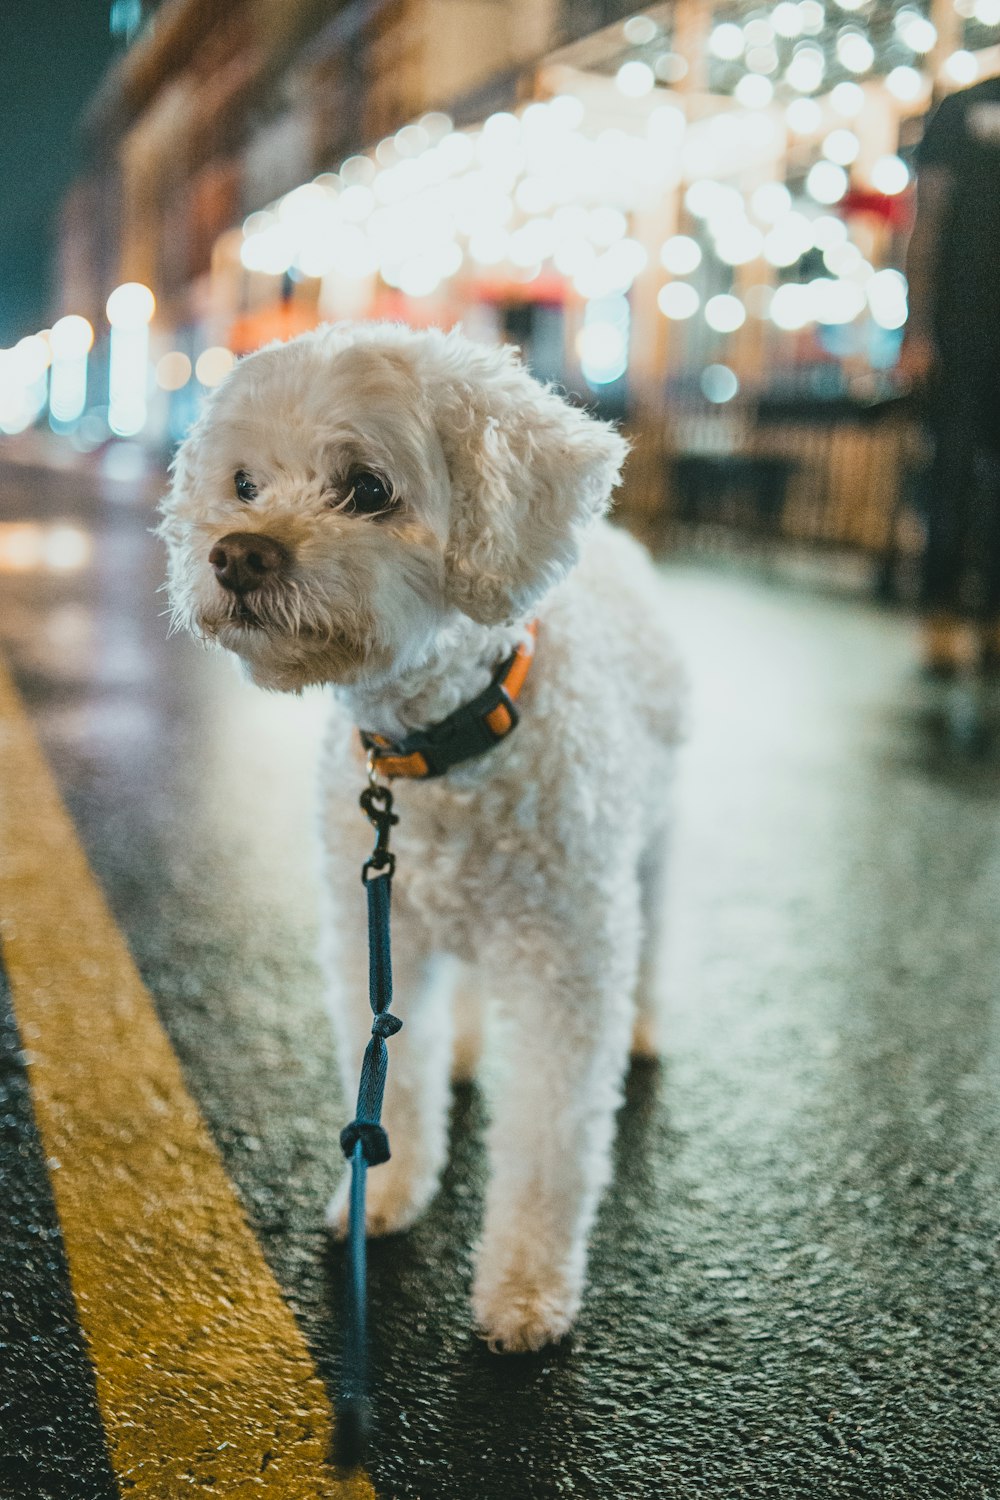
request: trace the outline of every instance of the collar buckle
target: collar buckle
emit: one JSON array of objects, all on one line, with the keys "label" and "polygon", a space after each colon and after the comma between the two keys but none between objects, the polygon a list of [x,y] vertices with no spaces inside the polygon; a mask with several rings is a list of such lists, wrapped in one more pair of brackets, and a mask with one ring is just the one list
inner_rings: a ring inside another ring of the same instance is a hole
[{"label": "collar buckle", "polygon": [[484,691],[473,700],[426,730],[413,732],[396,744],[365,730],[360,731],[362,743],[366,751],[370,786],[378,786],[377,776],[426,779],[439,777],[453,766],[483,754],[509,735],[519,722],[520,714],[515,701],[522,688],[531,664],[537,624],[530,626],[531,641],[520,646],[502,665]]}]

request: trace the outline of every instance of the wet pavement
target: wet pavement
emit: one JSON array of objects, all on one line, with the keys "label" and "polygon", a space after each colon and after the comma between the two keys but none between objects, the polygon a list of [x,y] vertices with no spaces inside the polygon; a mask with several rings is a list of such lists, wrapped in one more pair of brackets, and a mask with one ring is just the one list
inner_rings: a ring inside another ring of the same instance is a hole
[{"label": "wet pavement", "polygon": [[[453,1114],[451,1161],[439,1199],[409,1236],[372,1247],[378,1438],[368,1467],[379,1500],[486,1500],[501,1497],[994,1497],[1000,1495],[1000,1282],[996,1273],[1000,1208],[1000,749],[953,733],[965,700],[934,695],[914,677],[912,625],[855,598],[729,567],[672,563],[663,584],[694,683],[694,732],[683,761],[671,891],[667,1060],[633,1071],[619,1125],[616,1176],[595,1232],[589,1293],[573,1339],[537,1357],[493,1357],[469,1332],[470,1253],[482,1200],[484,1095],[460,1089]],[[336,1137],[344,1120],[314,958],[316,855],[310,815],[322,698],[274,699],[243,684],[228,663],[165,633],[159,547],[148,531],[154,485],[0,463],[0,642],[92,866],[133,954],[267,1261],[332,1391],[339,1349],[341,1253],[326,1246],[321,1213],[340,1164]],[[122,1493],[110,1464],[24,1065],[5,993],[0,1121],[2,1500],[101,1500]],[[269,1493],[266,1473],[237,1494]]]}]

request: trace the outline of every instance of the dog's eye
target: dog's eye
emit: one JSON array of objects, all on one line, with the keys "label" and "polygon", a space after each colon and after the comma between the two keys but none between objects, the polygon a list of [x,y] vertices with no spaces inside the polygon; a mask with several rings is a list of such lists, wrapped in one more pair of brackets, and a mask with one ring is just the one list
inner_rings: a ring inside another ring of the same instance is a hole
[{"label": "dog's eye", "polygon": [[257,487],[247,472],[241,469],[234,475],[234,486],[237,497],[244,502],[250,502],[257,497]]},{"label": "dog's eye", "polygon": [[368,471],[358,471],[351,475],[349,481],[351,487],[344,504],[343,508],[347,513],[373,515],[389,509],[393,502],[393,494],[390,486],[377,475]]}]

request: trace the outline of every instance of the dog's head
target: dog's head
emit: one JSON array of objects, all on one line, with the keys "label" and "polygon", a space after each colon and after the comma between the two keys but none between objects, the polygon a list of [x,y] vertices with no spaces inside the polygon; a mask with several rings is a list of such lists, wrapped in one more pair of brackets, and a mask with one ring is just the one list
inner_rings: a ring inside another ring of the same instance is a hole
[{"label": "dog's head", "polygon": [[310,683],[371,681],[422,662],[438,630],[459,611],[487,625],[525,616],[576,561],[582,531],[608,506],[627,448],[614,430],[570,406],[528,376],[512,351],[479,346],[457,336],[377,325],[337,325],[243,359],[212,397],[176,456],[161,531],[168,545],[170,599],[176,622],[238,654],[253,680],[266,687],[297,690]]}]

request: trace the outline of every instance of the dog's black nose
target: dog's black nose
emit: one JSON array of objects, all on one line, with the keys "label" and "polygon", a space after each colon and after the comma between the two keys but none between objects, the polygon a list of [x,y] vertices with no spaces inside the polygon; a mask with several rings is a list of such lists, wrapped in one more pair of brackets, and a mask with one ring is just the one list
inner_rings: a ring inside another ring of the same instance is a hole
[{"label": "dog's black nose", "polygon": [[290,562],[290,553],[282,543],[261,533],[229,533],[213,546],[208,559],[220,584],[225,588],[237,594],[244,594],[261,586],[269,576],[280,575]]}]

